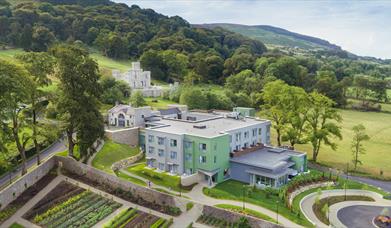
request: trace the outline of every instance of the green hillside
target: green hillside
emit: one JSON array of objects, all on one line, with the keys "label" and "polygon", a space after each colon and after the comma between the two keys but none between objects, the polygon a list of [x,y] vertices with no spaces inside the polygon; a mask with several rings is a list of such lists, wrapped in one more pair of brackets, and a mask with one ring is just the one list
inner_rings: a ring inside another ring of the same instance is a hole
[{"label": "green hillside", "polygon": [[250,26],[245,25],[218,23],[220,24],[209,24],[197,25],[197,26],[210,28],[219,27],[244,35],[263,42],[264,43],[269,46],[276,46],[294,48],[299,48],[307,50],[318,49],[341,49],[338,46],[331,44],[327,41],[317,38],[296,33],[285,30],[280,28],[269,26],[262,25]]}]

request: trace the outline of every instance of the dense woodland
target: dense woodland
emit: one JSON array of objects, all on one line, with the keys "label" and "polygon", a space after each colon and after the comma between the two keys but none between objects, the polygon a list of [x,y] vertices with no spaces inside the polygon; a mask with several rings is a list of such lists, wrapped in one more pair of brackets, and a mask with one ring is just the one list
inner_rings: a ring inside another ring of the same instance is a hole
[{"label": "dense woodland", "polygon": [[[136,93],[130,97],[131,91],[127,85],[108,76],[101,77],[97,63],[89,57],[88,51],[97,51],[112,59],[140,59],[144,69],[151,70],[153,79],[164,82],[180,81],[181,86],[176,90],[166,92],[163,98],[186,104],[191,108],[210,109],[230,109],[235,106],[253,107],[263,110],[274,123],[279,146],[281,139],[288,140],[292,146],[298,143],[311,142],[315,160],[322,142],[335,148],[329,137],[341,138],[338,124],[340,117],[332,107],[345,107],[349,97],[362,100],[356,108],[380,110],[373,102],[388,102],[387,91],[390,87],[391,66],[384,62],[371,62],[333,55],[327,52],[311,56],[290,55],[274,49],[268,51],[263,43],[220,28],[196,28],[180,17],[168,17],[157,13],[150,9],[113,3],[106,0],[55,0],[27,1],[13,5],[4,0],[0,0],[0,41],[3,48],[22,48],[29,52],[17,57],[20,65],[4,61],[0,62],[2,96],[0,100],[0,121],[2,128],[0,135],[0,149],[5,150],[4,145],[15,141],[21,160],[26,161],[26,146],[29,141],[34,141],[34,145],[38,145],[37,138],[43,137],[46,127],[37,121],[37,115],[44,115],[61,123],[61,131],[66,133],[71,157],[77,145],[84,162],[93,152],[90,147],[96,139],[103,135],[103,119],[99,111],[99,103],[113,104],[117,101],[130,101],[138,106],[144,104],[142,96]],[[213,83],[224,86],[224,91],[203,90],[193,84]],[[53,75],[57,81],[58,90],[47,93],[41,88],[48,85]],[[26,111],[20,111],[20,104],[26,104]],[[19,97],[12,95],[24,90]],[[8,169],[8,163],[4,162],[3,168]],[[328,134],[316,134],[321,130]],[[78,138],[71,138],[77,132]],[[40,105],[43,99],[47,104]],[[42,61],[49,64],[40,65]]]},{"label": "dense woodland", "polygon": [[302,87],[308,92],[316,90],[334,100],[338,106],[346,106],[348,96],[359,98],[371,98],[379,102],[388,102],[386,90],[391,84],[386,80],[391,74],[391,65],[340,57],[327,52],[305,57],[291,56],[275,50],[269,50],[260,42],[220,28],[209,29],[192,27],[189,23],[180,17],[168,17],[157,13],[150,9],[142,9],[136,5],[130,6],[113,3],[107,0],[73,1],[54,0],[28,1],[14,5],[9,4],[6,0],[0,0],[0,40],[4,46],[21,47],[28,51],[46,51],[51,45],[61,42],[75,43],[100,52],[106,56],[117,59],[140,59],[144,68],[152,71],[153,78],[167,82],[178,81],[192,84],[197,83],[209,83],[224,84],[233,93],[227,92],[229,105],[249,105],[257,108],[261,101],[258,94],[266,82],[280,79],[291,85]]}]

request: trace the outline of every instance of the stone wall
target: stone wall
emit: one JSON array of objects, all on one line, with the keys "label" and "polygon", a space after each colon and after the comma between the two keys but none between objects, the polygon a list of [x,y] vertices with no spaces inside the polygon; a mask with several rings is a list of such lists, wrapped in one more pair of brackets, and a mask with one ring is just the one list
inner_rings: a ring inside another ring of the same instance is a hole
[{"label": "stone wall", "polygon": [[289,205],[292,205],[293,200],[295,197],[301,193],[310,189],[321,187],[325,187],[330,185],[334,185],[336,183],[332,182],[318,182],[320,183],[316,183],[308,185],[301,187],[293,192],[289,195]]},{"label": "stone wall", "polygon": [[123,180],[113,175],[108,174],[104,172],[82,163],[78,162],[73,159],[66,157],[55,156],[55,158],[58,162],[58,165],[64,169],[69,172],[77,175],[81,175],[100,184],[104,185],[109,186],[114,189],[119,188],[125,191],[131,191],[134,196],[140,197],[149,202],[156,203],[163,206],[167,205],[179,207],[182,211],[186,211],[186,203],[189,202],[187,199],[179,198],[151,189],[137,185],[133,183]]},{"label": "stone wall", "polygon": [[190,175],[185,176],[181,176],[181,185],[185,186],[189,186],[202,181],[202,175],[200,175],[197,171],[197,173]]},{"label": "stone wall", "polygon": [[126,144],[132,146],[138,146],[139,142],[139,128],[137,127],[133,128],[131,128],[112,130],[105,130],[105,136],[113,141],[117,143]]},{"label": "stone wall", "polygon": [[234,222],[238,221],[241,217],[246,217],[248,220],[251,227],[256,228],[282,228],[283,226],[267,221],[263,220],[250,216],[248,216],[234,212],[223,209],[218,208],[204,205],[203,208],[203,215],[210,216],[220,219],[225,220],[230,222]]},{"label": "stone wall", "polygon": [[144,156],[144,152],[142,150],[141,152],[136,155],[135,155],[131,157],[126,158],[112,164],[111,168],[113,171],[117,171],[121,169],[126,168],[130,166],[139,160]]},{"label": "stone wall", "polygon": [[37,167],[15,181],[10,185],[6,187],[2,190],[0,192],[0,209],[4,208],[15,199],[20,195],[28,188],[33,185],[48,173],[53,168],[56,163],[53,157],[41,164]]}]

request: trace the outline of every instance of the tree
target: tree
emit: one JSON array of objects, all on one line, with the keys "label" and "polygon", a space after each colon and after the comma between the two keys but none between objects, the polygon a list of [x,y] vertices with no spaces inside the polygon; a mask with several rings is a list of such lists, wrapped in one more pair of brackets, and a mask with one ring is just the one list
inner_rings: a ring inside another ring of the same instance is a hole
[{"label": "tree", "polygon": [[309,108],[309,98],[307,93],[302,88],[293,86],[289,86],[287,92],[288,92],[287,96],[290,97],[286,111],[288,112],[287,125],[285,134],[283,135],[283,139],[289,141],[291,146],[293,147],[297,144],[305,143],[304,137],[307,130],[307,125],[306,127],[307,120],[307,116]]},{"label": "tree", "polygon": [[141,107],[146,105],[146,102],[141,91],[136,91],[132,93],[130,100],[131,105],[134,107]]},{"label": "tree", "polygon": [[46,27],[42,26],[34,26],[33,29],[32,35],[31,50],[36,51],[47,51],[47,50],[52,43],[54,42],[55,38],[54,34]]},{"label": "tree", "polygon": [[312,146],[312,155],[314,162],[316,162],[322,143],[331,147],[334,151],[337,147],[337,144],[332,141],[334,137],[342,139],[341,130],[340,132],[341,127],[337,124],[343,119],[340,115],[337,110],[332,107],[334,103],[332,100],[325,96],[316,92],[311,92],[309,98],[309,106],[310,108],[307,114],[308,132],[308,138]]},{"label": "tree", "polygon": [[110,104],[114,105],[117,102],[121,102],[121,103],[125,101],[125,98],[127,98],[130,96],[131,90],[129,86],[126,82],[120,80],[116,80],[111,76],[104,76],[100,79],[99,83],[101,87],[103,92],[100,98],[102,102],[106,104]]},{"label": "tree", "polygon": [[278,146],[281,146],[281,138],[285,130],[286,126],[289,116],[289,105],[290,101],[289,92],[289,86],[281,80],[277,80],[266,84],[263,89],[262,98],[264,103],[261,107],[262,113],[268,117],[274,122],[272,126],[276,130],[277,136],[277,140]]},{"label": "tree", "polygon": [[[98,64],[91,58],[90,58],[87,51],[78,47],[71,45],[59,45],[50,50],[57,60],[57,70],[56,75],[60,82],[59,86],[60,90],[59,100],[57,107],[63,123],[63,127],[67,135],[68,143],[68,155],[73,156],[74,147],[78,142],[81,156],[85,161],[90,154],[90,149],[98,138],[102,137],[104,133],[103,119],[99,111],[98,100],[101,90],[98,82],[99,78]],[[73,136],[76,134],[76,142]]]},{"label": "tree", "polygon": [[10,133],[9,137],[16,143],[16,146],[21,158],[22,175],[27,173],[26,164],[26,145],[32,136],[25,130],[27,128],[26,123],[26,119],[24,115],[24,110],[26,107],[25,103],[27,103],[30,86],[32,82],[28,76],[27,70],[20,66],[0,59],[0,120],[1,128],[4,129],[3,133]]},{"label": "tree", "polygon": [[365,154],[365,149],[362,143],[363,141],[367,141],[371,138],[365,133],[365,127],[361,124],[355,125],[352,129],[354,133],[351,146],[353,155],[353,159],[352,161],[354,165],[354,170],[356,170],[358,164],[362,165],[362,161],[359,159],[359,155]]},{"label": "tree", "polygon": [[29,112],[32,131],[32,138],[37,156],[37,164],[40,165],[40,146],[38,142],[39,130],[41,127],[38,121],[38,115],[42,113],[45,107],[43,100],[45,99],[45,93],[40,89],[44,86],[47,86],[50,82],[48,75],[54,72],[54,58],[46,53],[39,53],[29,52],[21,55],[17,55],[16,58],[22,61],[24,65],[31,77],[31,82],[30,89],[26,91],[28,91],[28,110]]},{"label": "tree", "polygon": [[207,109],[208,105],[208,100],[206,95],[201,90],[197,89],[189,88],[185,88],[187,89],[183,89],[180,98],[180,102],[181,104],[185,104],[187,105],[189,109]]},{"label": "tree", "polygon": [[192,86],[193,85],[198,82],[202,79],[200,75],[199,75],[195,72],[193,71],[189,71],[191,72],[188,72],[184,78],[184,82],[182,82],[186,85]]}]

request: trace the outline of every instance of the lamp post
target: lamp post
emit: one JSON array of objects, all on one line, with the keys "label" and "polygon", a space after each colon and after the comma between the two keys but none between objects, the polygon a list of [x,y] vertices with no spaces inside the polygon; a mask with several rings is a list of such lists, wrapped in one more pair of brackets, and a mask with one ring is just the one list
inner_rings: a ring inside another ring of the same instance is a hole
[{"label": "lamp post", "polygon": [[347,199],[347,185],[349,177],[349,163],[347,163],[346,176],[347,174],[345,182],[345,187],[344,185],[345,189],[344,194],[345,202]]},{"label": "lamp post", "polygon": [[278,199],[276,203],[277,205],[277,210],[276,211],[277,215],[276,220],[278,225],[279,210],[279,201]]},{"label": "lamp post", "polygon": [[243,210],[245,210],[245,185],[242,186],[243,201]]}]

